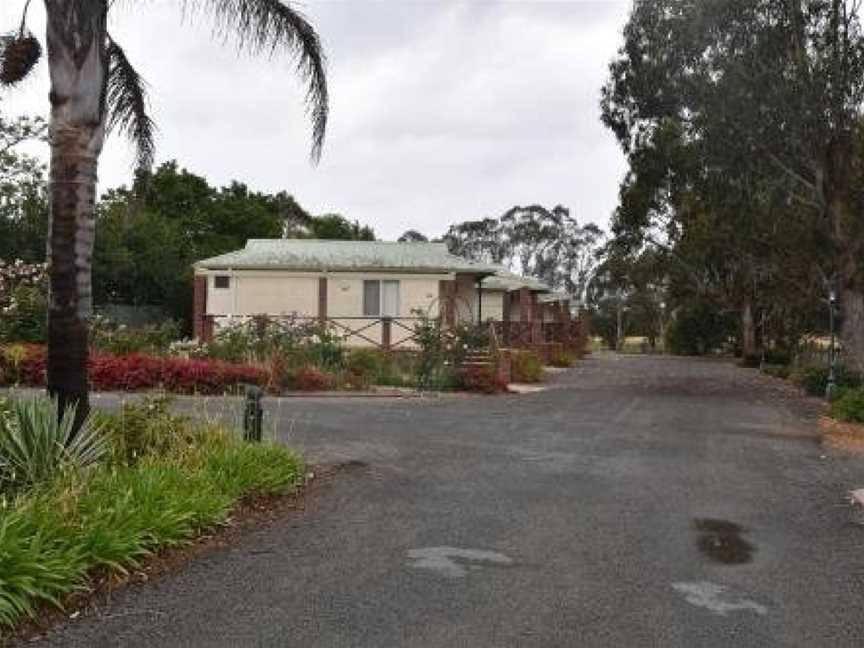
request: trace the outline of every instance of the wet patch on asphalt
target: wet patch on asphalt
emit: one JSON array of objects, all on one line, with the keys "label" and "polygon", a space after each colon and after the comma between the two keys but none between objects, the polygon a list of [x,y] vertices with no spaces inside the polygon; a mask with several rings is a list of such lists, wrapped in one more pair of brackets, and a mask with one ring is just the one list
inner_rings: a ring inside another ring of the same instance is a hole
[{"label": "wet patch on asphalt", "polygon": [[700,518],[693,521],[693,528],[698,532],[697,545],[700,553],[716,564],[731,565],[745,564],[751,562],[756,551],[756,547],[741,536],[748,531],[743,527],[730,521],[708,518]]}]

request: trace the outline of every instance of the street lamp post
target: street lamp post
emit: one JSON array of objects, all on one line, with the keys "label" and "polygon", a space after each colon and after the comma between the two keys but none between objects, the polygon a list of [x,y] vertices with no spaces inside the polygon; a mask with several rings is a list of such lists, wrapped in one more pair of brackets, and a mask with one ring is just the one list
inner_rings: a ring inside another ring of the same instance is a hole
[{"label": "street lamp post", "polygon": [[832,287],[829,293],[829,316],[830,338],[829,373],[826,388],[826,399],[830,401],[834,397],[836,389],[836,361],[835,338],[835,312],[837,297],[835,289]]}]

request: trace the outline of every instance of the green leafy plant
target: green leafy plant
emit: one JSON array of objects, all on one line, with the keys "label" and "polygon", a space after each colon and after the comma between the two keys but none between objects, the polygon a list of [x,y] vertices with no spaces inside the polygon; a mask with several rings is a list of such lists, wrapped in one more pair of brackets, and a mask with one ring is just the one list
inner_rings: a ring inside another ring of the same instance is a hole
[{"label": "green leafy plant", "polygon": [[[790,375],[790,380],[803,389],[810,395],[821,397],[825,396],[827,387],[830,369],[826,367],[805,367],[794,370]],[[835,383],[838,388],[856,388],[862,385],[862,375],[839,364],[835,369]]]},{"label": "green leafy plant", "polygon": [[543,369],[543,361],[536,353],[529,351],[513,351],[511,358],[511,373],[512,381],[518,383],[531,383],[542,382],[544,376]]},{"label": "green leafy plant", "polygon": [[28,356],[29,352],[28,347],[23,344],[11,344],[7,346],[0,348],[0,369],[3,369],[3,377],[9,384],[19,384],[22,380],[21,369]]},{"label": "green leafy plant", "polygon": [[91,320],[90,335],[91,347],[100,352],[121,356],[136,354],[165,355],[169,353],[171,346],[180,336],[180,327],[176,322],[170,321],[154,326],[129,327],[115,323],[103,317],[97,317]]},{"label": "green leafy plant", "polygon": [[549,355],[548,362],[549,366],[560,368],[571,368],[575,363],[576,358],[574,354],[564,349],[556,349]]},{"label": "green leafy plant", "polygon": [[372,349],[357,349],[350,352],[345,359],[345,370],[339,382],[344,386],[355,389],[363,389],[369,387],[382,374],[382,370],[387,362],[381,353]]},{"label": "green leafy plant", "polygon": [[[280,444],[246,444],[230,432],[177,417],[178,428],[172,434],[166,451],[153,446],[132,465],[101,466],[92,471],[66,471],[14,499],[0,519],[0,625],[10,626],[22,618],[34,615],[41,604],[61,605],[64,594],[87,588],[89,574],[96,568],[123,573],[163,547],[187,543],[201,531],[223,523],[238,500],[247,495],[282,492],[303,483],[304,467],[298,455]],[[156,411],[159,418],[164,409],[161,404],[150,410],[142,404],[139,414]],[[108,414],[108,418],[124,419],[121,414]]]},{"label": "green leafy plant", "polygon": [[169,396],[147,396],[140,401],[124,403],[117,414],[102,413],[95,415],[111,448],[110,463],[115,466],[132,466],[149,457],[166,456],[171,453],[182,452],[184,448],[200,445],[207,436],[207,426],[195,423],[187,416],[173,414],[170,409],[172,400]]},{"label": "green leafy plant", "polygon": [[842,421],[858,423],[864,423],[864,388],[858,388],[856,389],[841,389],[834,400],[831,404],[831,416]]},{"label": "green leafy plant", "polygon": [[0,484],[6,491],[18,491],[53,479],[66,467],[81,469],[93,466],[106,456],[108,449],[102,428],[93,418],[86,419],[80,430],[74,434],[75,409],[68,407],[60,417],[56,401],[46,398],[36,398],[28,400],[14,400],[7,412],[0,416]]}]

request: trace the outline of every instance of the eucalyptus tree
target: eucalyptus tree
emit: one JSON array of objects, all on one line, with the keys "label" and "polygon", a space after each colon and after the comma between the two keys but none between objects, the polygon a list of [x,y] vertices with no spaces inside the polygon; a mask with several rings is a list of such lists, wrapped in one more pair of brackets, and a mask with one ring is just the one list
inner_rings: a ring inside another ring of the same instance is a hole
[{"label": "eucalyptus tree", "polygon": [[[49,180],[50,214],[48,253],[50,268],[50,293],[47,391],[57,397],[61,410],[71,403],[77,404],[79,419],[88,411],[87,353],[88,349],[88,319],[91,313],[91,259],[94,240],[94,210],[98,161],[106,133],[112,130],[129,137],[136,144],[138,166],[149,167],[154,157],[154,125],[147,112],[148,101],[144,82],[108,29],[110,15],[119,3],[114,0],[44,0],[47,22],[45,41],[50,79],[50,113],[49,136],[51,156]],[[312,161],[320,156],[328,115],[328,97],[324,55],[317,32],[302,14],[279,0],[179,0],[176,5],[194,19],[212,18],[218,38],[234,36],[241,47],[258,54],[283,53],[294,58],[298,72],[307,85],[306,103],[313,125]],[[10,88],[31,73],[42,54],[42,45],[27,27],[28,0],[19,27],[0,42],[0,83]],[[148,4],[135,3],[144,12]]]},{"label": "eucalyptus tree", "polygon": [[[687,213],[683,197],[700,189],[704,174],[725,179],[722,190],[712,193],[711,208],[749,181],[759,195],[779,196],[797,218],[806,209],[822,247],[802,250],[802,254],[821,257],[816,263],[841,294],[844,313],[844,337],[850,359],[864,365],[864,223],[856,191],[856,171],[861,159],[860,135],[864,89],[864,35],[859,0],[713,0],[709,3],[680,0],[636,0],[624,33],[624,44],[612,64],[602,100],[604,122],[615,132],[634,168],[653,152],[671,163],[664,168],[654,169],[656,183],[642,195],[641,209],[650,216],[637,226],[643,233],[663,210],[675,220]],[[693,164],[682,172],[679,154],[691,155]],[[760,219],[762,214],[750,212],[745,218]]]},{"label": "eucalyptus tree", "polygon": [[580,301],[584,299],[587,284],[596,266],[596,252],[603,236],[602,230],[591,222],[582,226],[566,207],[559,205],[549,209],[537,204],[524,207],[515,205],[499,219],[513,259],[518,265],[518,269],[524,274],[536,277],[557,288],[561,289],[574,296]]}]

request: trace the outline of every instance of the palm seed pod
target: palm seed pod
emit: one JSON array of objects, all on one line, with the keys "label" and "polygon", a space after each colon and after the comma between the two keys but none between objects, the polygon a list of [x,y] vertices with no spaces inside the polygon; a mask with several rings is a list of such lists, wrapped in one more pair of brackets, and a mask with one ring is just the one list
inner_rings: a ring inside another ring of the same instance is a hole
[{"label": "palm seed pod", "polygon": [[40,43],[30,32],[22,33],[7,39],[0,58],[0,85],[11,86],[22,80],[33,68],[41,56],[42,50]]}]

